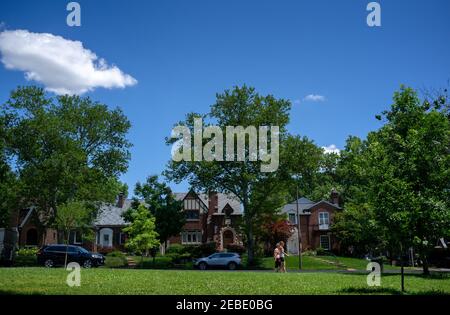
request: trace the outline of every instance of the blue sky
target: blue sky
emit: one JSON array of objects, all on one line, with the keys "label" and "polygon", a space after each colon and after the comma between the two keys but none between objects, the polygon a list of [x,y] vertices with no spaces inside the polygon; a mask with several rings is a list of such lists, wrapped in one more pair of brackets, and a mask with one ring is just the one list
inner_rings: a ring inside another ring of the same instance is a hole
[{"label": "blue sky", "polygon": [[[335,145],[342,148],[348,135],[364,136],[381,125],[373,117],[390,106],[393,93],[402,83],[419,89],[444,87],[450,78],[450,0],[379,0],[382,10],[382,27],[367,27],[366,21],[368,0],[336,0],[282,1],[248,0],[81,1],[81,27],[68,27],[66,21],[68,0],[26,1],[0,1],[0,21],[2,29],[13,30],[23,29],[35,33],[50,33],[69,40],[82,42],[83,46],[137,80],[137,84],[121,88],[106,89],[99,87],[85,94],[112,107],[120,106],[133,124],[128,137],[134,145],[129,170],[122,178],[132,189],[137,180],[144,181],[147,175],[160,173],[170,158],[170,148],[164,144],[164,138],[169,135],[173,124],[182,119],[187,112],[194,111],[204,113],[214,101],[216,93],[237,85],[247,84],[255,87],[261,94],[270,94],[293,101],[289,131],[307,136],[321,146]],[[10,91],[19,85],[36,83],[25,79],[23,71],[7,69],[0,64],[0,102],[6,101]],[[305,101],[306,95],[322,95],[325,101]],[[187,190],[187,184],[171,185],[177,190]]]}]

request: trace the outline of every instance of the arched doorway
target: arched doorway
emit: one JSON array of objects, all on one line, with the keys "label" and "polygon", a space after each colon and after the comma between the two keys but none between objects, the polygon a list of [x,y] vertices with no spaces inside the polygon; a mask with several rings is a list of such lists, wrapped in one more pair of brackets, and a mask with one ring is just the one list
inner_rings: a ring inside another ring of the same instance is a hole
[{"label": "arched doorway", "polygon": [[28,230],[26,236],[26,245],[30,245],[37,246],[38,244],[38,233],[36,229],[34,228],[32,228]]},{"label": "arched doorway", "polygon": [[227,248],[228,245],[234,243],[234,235],[232,231],[230,230],[225,230],[223,233],[223,248]]}]

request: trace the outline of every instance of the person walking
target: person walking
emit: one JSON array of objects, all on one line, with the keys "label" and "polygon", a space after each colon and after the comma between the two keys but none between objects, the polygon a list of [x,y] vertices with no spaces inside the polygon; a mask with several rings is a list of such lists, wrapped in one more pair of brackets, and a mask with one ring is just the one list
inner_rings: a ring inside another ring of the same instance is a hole
[{"label": "person walking", "polygon": [[273,254],[275,266],[274,270],[275,272],[279,272],[281,267],[281,256],[280,245],[281,244],[277,243],[275,248],[274,250],[274,254]]},{"label": "person walking", "polygon": [[280,241],[279,243],[280,261],[280,268],[281,272],[286,272],[286,257],[289,256],[285,251],[284,246],[285,245],[284,241]]}]

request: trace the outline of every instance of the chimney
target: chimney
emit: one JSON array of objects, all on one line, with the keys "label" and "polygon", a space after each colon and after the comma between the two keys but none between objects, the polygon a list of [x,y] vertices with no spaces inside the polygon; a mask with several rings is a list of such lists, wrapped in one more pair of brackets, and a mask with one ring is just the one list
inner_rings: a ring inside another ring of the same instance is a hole
[{"label": "chimney", "polygon": [[122,193],[119,193],[117,201],[117,207],[122,208],[123,208],[125,201],[125,194],[121,192]]},{"label": "chimney", "polygon": [[339,206],[339,193],[336,191],[337,190],[333,188],[331,192],[331,202],[336,205]]},{"label": "chimney", "polygon": [[217,213],[218,209],[218,196],[217,192],[213,191],[210,191],[208,197],[209,197],[208,208],[208,214],[211,215],[214,213]]}]

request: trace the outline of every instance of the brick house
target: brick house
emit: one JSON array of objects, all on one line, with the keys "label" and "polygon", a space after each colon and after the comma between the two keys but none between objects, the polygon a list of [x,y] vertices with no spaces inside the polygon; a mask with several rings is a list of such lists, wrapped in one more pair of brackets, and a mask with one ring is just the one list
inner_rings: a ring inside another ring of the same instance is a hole
[{"label": "brick house", "polygon": [[208,194],[197,194],[192,190],[187,193],[175,193],[176,199],[183,201],[183,210],[186,214],[186,222],[179,236],[170,237],[168,244],[179,244],[194,245],[215,242],[217,250],[221,251],[231,244],[242,245],[242,240],[238,230],[239,223],[242,217],[242,211],[241,204],[234,195],[212,192]]},{"label": "brick house", "polygon": [[[218,250],[224,250],[228,244],[243,244],[236,228],[242,215],[240,204],[233,196],[220,193],[197,194],[192,190],[186,193],[176,193],[175,198],[183,202],[183,210],[186,215],[186,222],[180,234],[169,239],[169,244],[202,244],[212,242],[216,242]],[[124,221],[122,214],[130,208],[132,203],[132,199],[126,199],[123,195],[119,195],[115,204],[106,204],[102,205],[93,226],[95,239],[91,241],[84,239],[82,235],[75,231],[69,234],[69,244],[82,246],[91,251],[105,253],[115,250],[124,250],[127,235],[122,230],[129,224]],[[48,244],[54,244],[58,242],[58,232],[53,229],[40,230],[35,223],[37,219],[35,211],[31,208],[17,211],[12,217],[9,230],[12,238],[19,247],[38,247]]]},{"label": "brick house", "polygon": [[302,244],[303,250],[316,249],[320,247],[327,250],[335,251],[339,251],[339,244],[337,240],[330,230],[331,224],[336,213],[342,209],[339,205],[339,196],[337,192],[332,191],[330,201],[322,200],[315,202],[303,197],[298,199],[298,205],[299,215],[297,218],[297,201],[287,204],[282,208],[281,212],[287,214],[289,221],[293,228],[294,232],[287,242],[287,251],[292,254],[298,254],[298,232],[297,227],[299,218],[300,220],[300,225]]}]

